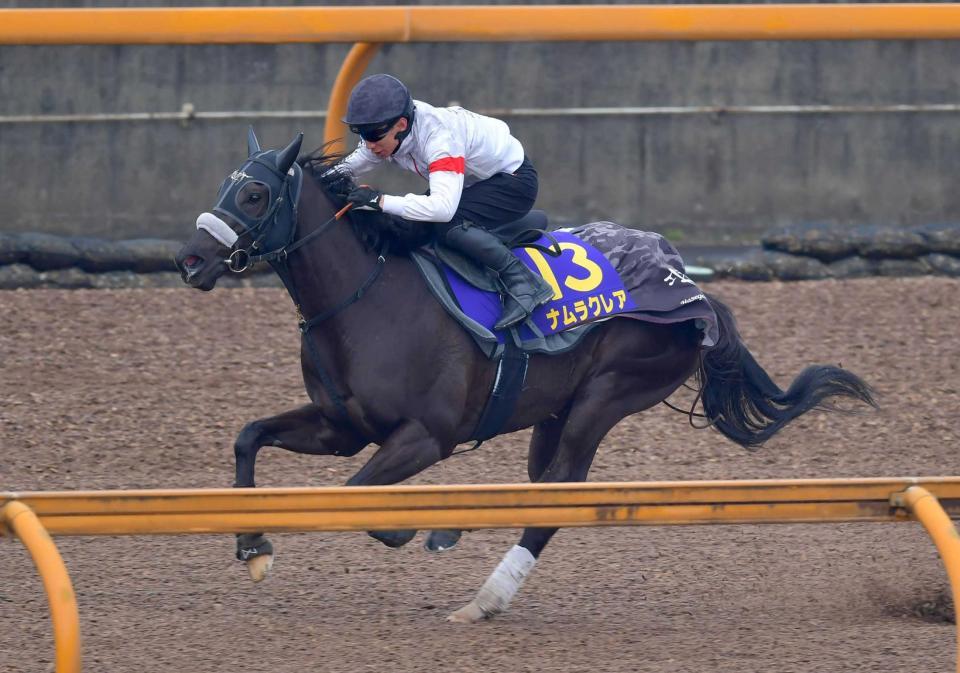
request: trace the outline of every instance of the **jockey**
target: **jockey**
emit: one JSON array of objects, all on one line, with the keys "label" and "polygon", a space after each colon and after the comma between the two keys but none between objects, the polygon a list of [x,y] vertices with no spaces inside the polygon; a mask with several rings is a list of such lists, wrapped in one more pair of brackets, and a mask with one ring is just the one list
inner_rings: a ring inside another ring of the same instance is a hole
[{"label": "jockey", "polygon": [[508,126],[498,119],[482,116],[459,107],[439,108],[412,98],[404,83],[389,75],[379,74],[363,78],[351,93],[344,122],[362,139],[358,147],[337,166],[358,177],[386,161],[415,172],[430,182],[427,194],[387,195],[367,186],[356,188],[346,198],[355,208],[382,211],[409,221],[433,223],[439,241],[497,272],[505,291],[504,311],[494,329],[500,330],[523,321],[534,309],[551,298],[554,290],[516,258],[495,234],[498,226],[514,222],[531,210],[538,191],[538,177],[520,142],[510,134]]}]

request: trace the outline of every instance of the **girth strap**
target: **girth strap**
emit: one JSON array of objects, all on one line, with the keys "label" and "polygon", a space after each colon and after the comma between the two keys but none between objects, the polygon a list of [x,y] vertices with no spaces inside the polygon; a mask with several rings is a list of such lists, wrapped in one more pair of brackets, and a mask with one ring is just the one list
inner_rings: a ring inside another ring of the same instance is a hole
[{"label": "girth strap", "polygon": [[518,347],[511,338],[505,342],[505,350],[499,362],[496,377],[490,394],[472,438],[478,444],[497,435],[512,415],[523,387],[527,371],[529,356]]}]

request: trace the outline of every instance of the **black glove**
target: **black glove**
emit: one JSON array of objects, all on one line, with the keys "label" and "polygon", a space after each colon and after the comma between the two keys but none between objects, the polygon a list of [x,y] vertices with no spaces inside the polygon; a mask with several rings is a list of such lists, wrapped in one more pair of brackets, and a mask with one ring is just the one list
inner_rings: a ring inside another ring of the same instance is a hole
[{"label": "black glove", "polygon": [[353,204],[353,210],[365,210],[382,211],[380,204],[382,193],[368,186],[361,186],[351,191],[346,197],[348,202]]}]

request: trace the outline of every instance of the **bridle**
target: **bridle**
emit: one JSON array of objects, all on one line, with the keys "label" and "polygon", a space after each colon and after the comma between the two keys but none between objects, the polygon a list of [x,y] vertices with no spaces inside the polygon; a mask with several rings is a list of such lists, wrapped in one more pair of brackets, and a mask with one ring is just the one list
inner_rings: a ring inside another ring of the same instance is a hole
[{"label": "bridle", "polygon": [[[248,248],[233,248],[224,262],[230,272],[241,273],[255,264],[263,262],[286,261],[288,255],[312,240],[319,237],[347,212],[352,204],[347,204],[316,229],[300,239],[286,244],[275,250],[259,254],[254,254],[250,252],[259,249],[263,236],[254,239]],[[297,220],[296,204],[293,204],[293,214],[294,224]],[[244,231],[244,235],[253,235],[255,230]],[[268,227],[271,223],[268,219],[264,222]],[[277,199],[274,203],[274,207],[281,200]],[[275,209],[272,205],[271,211]]]},{"label": "bridle", "polygon": [[[230,248],[230,252],[224,262],[228,270],[235,273],[241,273],[257,262],[273,260],[287,255],[291,249],[298,219],[298,205],[303,179],[302,169],[295,163],[285,175],[264,160],[262,152],[251,157],[243,166],[224,181],[219,192],[219,200],[212,210],[215,215],[227,215],[242,231]],[[237,201],[245,186],[252,182],[263,184],[271,194],[276,186],[277,196],[263,215],[254,219],[239,211]],[[250,243],[246,248],[236,246],[246,237],[250,239]],[[257,252],[268,246],[277,246],[272,250],[261,253]],[[299,247],[306,241],[299,241],[295,247]]]}]

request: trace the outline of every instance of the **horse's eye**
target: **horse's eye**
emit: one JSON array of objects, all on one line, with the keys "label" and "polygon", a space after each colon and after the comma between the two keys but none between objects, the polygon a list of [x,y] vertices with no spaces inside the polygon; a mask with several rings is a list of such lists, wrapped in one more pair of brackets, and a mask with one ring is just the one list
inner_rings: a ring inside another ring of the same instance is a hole
[{"label": "horse's eye", "polygon": [[261,195],[257,193],[253,193],[247,198],[250,202],[254,203],[258,202],[261,198]]}]

